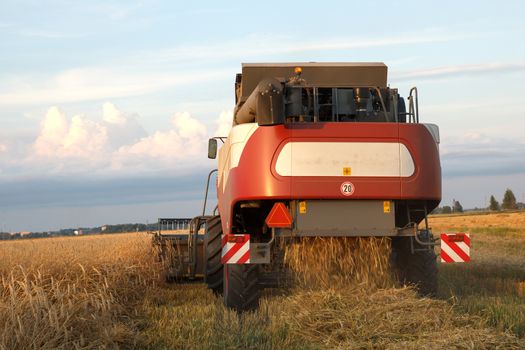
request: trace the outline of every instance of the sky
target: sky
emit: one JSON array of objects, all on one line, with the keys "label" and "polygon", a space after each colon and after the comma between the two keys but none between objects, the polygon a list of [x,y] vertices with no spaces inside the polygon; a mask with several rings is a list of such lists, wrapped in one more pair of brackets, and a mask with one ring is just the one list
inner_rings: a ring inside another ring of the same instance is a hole
[{"label": "sky", "polygon": [[39,231],[132,222],[155,222],[157,217],[190,217],[200,214],[207,174],[216,164],[206,157],[207,137],[226,135],[234,105],[233,82],[242,62],[359,61],[385,62],[389,68],[389,82],[405,96],[412,85],[419,88],[420,121],[440,125],[443,180],[443,204],[450,205],[455,198],[466,208],[485,207],[492,193],[500,201],[506,188],[511,188],[519,201],[525,201],[525,110],[522,85],[525,80],[525,1],[325,1],[318,3],[286,1],[202,1],[186,2],[164,1],[0,1],[0,231]]}]

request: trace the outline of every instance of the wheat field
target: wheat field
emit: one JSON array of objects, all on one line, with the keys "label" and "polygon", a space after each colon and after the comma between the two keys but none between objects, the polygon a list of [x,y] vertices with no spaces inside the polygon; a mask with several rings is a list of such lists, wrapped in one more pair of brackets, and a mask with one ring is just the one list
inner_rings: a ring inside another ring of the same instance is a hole
[{"label": "wheat field", "polygon": [[436,229],[479,228],[503,228],[520,229],[525,230],[525,215],[523,211],[519,212],[504,212],[492,213],[488,212],[476,213],[440,215],[431,216],[431,222]]},{"label": "wheat field", "polygon": [[[259,311],[239,315],[224,308],[220,300],[199,283],[167,284],[162,281],[162,264],[158,262],[148,235],[141,233],[12,241],[0,242],[0,273],[2,284],[0,299],[0,349],[326,349],[435,349],[450,348],[473,349],[525,349],[524,263],[525,213],[492,215],[431,217],[434,230],[466,230],[472,233],[472,264],[440,266],[440,299],[419,298],[411,287],[397,285],[390,279],[384,256],[388,241],[349,241],[344,246],[318,241],[289,249],[288,259],[296,264],[297,272],[315,271],[321,283],[312,285],[309,274],[302,274],[309,287],[299,286],[286,291],[270,291],[263,296]],[[305,270],[313,244],[318,244],[327,258]]]},{"label": "wheat field", "polygon": [[0,242],[0,270],[2,289],[0,296],[0,349],[69,349],[118,348],[121,344],[130,343],[137,331],[136,326],[137,306],[143,298],[145,289],[155,288],[159,280],[158,270],[147,235],[129,234],[125,235],[69,237]]}]

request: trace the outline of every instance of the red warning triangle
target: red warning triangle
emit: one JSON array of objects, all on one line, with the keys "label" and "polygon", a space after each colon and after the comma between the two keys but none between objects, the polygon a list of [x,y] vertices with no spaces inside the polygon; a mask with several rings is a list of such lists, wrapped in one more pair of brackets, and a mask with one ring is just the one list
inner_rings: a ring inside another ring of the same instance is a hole
[{"label": "red warning triangle", "polygon": [[278,228],[276,227],[283,228],[287,228],[292,226],[292,219],[288,210],[283,202],[278,202],[274,204],[272,209],[268,215],[265,221],[268,227]]}]

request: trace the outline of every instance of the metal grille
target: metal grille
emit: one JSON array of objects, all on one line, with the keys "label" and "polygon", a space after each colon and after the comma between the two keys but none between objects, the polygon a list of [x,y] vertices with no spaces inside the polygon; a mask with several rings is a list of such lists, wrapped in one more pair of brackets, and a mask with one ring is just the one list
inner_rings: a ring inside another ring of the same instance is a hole
[{"label": "metal grille", "polygon": [[158,221],[158,230],[160,231],[181,230],[185,230],[189,229],[191,218],[159,218]]}]

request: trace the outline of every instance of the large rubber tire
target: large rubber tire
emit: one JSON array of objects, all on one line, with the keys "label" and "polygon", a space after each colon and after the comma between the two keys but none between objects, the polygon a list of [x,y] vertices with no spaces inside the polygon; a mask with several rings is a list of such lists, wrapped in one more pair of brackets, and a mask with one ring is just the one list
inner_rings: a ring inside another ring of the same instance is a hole
[{"label": "large rubber tire", "polygon": [[[429,250],[427,249],[419,251],[411,252],[411,237],[397,237],[392,239],[392,244],[391,263],[395,273],[402,284],[410,284],[415,286],[420,295],[434,297],[437,295],[438,287],[438,274],[437,257],[433,249]],[[414,241],[414,248],[419,249],[424,248]]]},{"label": "large rubber tire", "polygon": [[223,265],[221,262],[221,256],[222,246],[221,242],[222,238],[222,229],[220,216],[214,216],[213,218],[209,219],[206,224],[206,230],[204,239],[205,265],[205,281],[209,288],[216,294],[222,294],[223,290]]},{"label": "large rubber tire", "polygon": [[261,287],[259,284],[259,273],[260,265],[256,264],[226,264],[224,268],[224,304],[228,307],[240,312],[248,311],[256,309],[259,305],[259,301],[261,292]]}]

